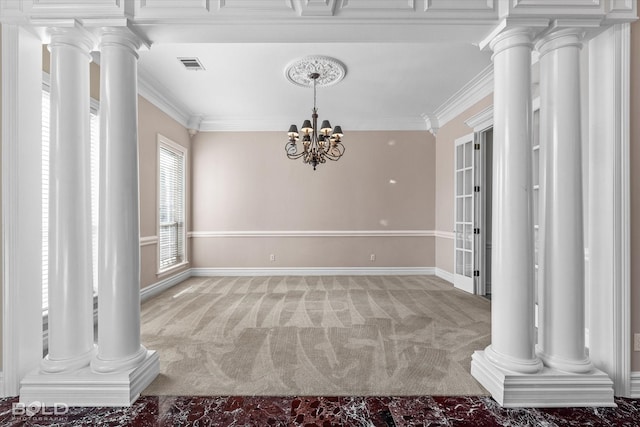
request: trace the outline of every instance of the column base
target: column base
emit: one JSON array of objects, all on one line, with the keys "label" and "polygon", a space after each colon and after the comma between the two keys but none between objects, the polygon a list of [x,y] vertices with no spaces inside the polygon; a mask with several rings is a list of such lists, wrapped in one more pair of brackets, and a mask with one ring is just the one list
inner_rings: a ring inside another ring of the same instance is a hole
[{"label": "column base", "polygon": [[588,357],[581,360],[568,360],[550,356],[542,352],[538,352],[537,355],[543,361],[544,365],[556,370],[569,373],[582,374],[589,373],[595,368]]},{"label": "column base", "polygon": [[146,348],[141,345],[137,352],[128,357],[119,359],[101,359],[99,351],[91,361],[90,364],[92,370],[97,373],[103,374],[121,372],[127,371],[133,369],[145,360],[147,352]]},{"label": "column base", "polygon": [[569,373],[546,367],[536,374],[524,374],[506,370],[495,365],[486,356],[484,351],[475,351],[472,357],[471,370],[472,376],[493,395],[492,396],[502,407],[617,407],[614,401],[613,382],[604,372],[594,369],[590,373],[579,374]]},{"label": "column base", "polygon": [[140,394],[155,378],[159,373],[159,355],[154,351],[147,351],[144,360],[136,367],[127,371],[105,374],[96,373],[88,366],[74,372],[53,374],[36,371],[27,374],[21,382],[20,394],[19,398],[22,403],[28,404],[35,401],[52,407],[55,403],[63,403],[69,406],[130,406],[136,401]]},{"label": "column base", "polygon": [[49,353],[41,362],[40,368],[44,373],[54,373],[71,372],[76,371],[86,366],[88,366],[91,360],[95,355],[97,351],[97,347],[94,345],[90,350],[85,353],[74,358],[62,359],[51,359]]}]

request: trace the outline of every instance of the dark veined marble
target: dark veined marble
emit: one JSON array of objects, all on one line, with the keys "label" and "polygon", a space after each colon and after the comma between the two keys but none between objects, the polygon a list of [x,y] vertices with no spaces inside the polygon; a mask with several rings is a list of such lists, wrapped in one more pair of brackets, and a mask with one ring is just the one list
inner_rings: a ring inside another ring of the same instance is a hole
[{"label": "dark veined marble", "polygon": [[614,426],[633,427],[640,426],[640,399],[616,398],[617,408],[548,408],[542,409],[520,408],[504,409],[489,397],[473,396],[361,397],[245,397],[161,396],[141,396],[132,407],[104,408],[58,408],[58,414],[51,408],[41,409],[37,405],[26,408],[15,407],[18,398],[0,399],[0,426],[200,426],[220,426],[267,427],[271,426],[304,427],[399,427],[460,426],[479,427],[512,426],[550,427],[559,426]]}]

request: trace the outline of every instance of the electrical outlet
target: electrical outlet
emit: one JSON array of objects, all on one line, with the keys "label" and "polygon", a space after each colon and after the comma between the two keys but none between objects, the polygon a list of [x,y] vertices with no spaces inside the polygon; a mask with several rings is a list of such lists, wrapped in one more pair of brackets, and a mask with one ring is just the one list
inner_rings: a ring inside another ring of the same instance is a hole
[{"label": "electrical outlet", "polygon": [[273,262],[275,261],[275,254],[270,254],[270,261]]},{"label": "electrical outlet", "polygon": [[634,333],[634,351],[639,352],[640,352],[640,333],[636,333],[635,335]]},{"label": "electrical outlet", "polygon": [[373,261],[371,262],[375,261],[376,257],[376,255],[375,254],[371,254],[370,257],[370,261]]}]

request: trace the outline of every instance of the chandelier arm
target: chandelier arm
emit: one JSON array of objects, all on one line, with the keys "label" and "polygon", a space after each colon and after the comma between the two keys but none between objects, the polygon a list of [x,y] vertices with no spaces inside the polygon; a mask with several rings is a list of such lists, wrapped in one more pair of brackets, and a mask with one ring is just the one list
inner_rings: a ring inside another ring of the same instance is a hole
[{"label": "chandelier arm", "polygon": [[340,159],[343,155],[345,151],[345,146],[341,143],[339,142],[335,145],[338,150],[339,154],[335,154],[331,153],[331,150],[326,150],[325,155],[329,160],[336,161]]},{"label": "chandelier arm", "polygon": [[306,153],[304,150],[298,153],[298,149],[297,144],[292,144],[291,142],[287,142],[285,146],[285,150],[289,159],[293,159],[293,160],[297,159],[301,157]]}]

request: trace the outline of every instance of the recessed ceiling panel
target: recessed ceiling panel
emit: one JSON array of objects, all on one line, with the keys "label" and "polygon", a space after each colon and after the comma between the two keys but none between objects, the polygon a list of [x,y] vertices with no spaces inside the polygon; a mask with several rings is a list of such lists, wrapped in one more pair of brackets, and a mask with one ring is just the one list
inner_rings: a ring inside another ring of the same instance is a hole
[{"label": "recessed ceiling panel", "polygon": [[[460,43],[230,43],[154,44],[149,51],[140,53],[139,67],[142,75],[151,75],[159,87],[158,91],[188,108],[188,115],[200,115],[205,122],[215,122],[216,129],[257,130],[277,130],[286,128],[293,120],[310,113],[313,103],[313,89],[290,84],[284,73],[286,66],[298,58],[309,56],[329,56],[343,62],[348,72],[338,85],[317,88],[317,101],[320,117],[339,118],[343,128],[353,130],[386,129],[390,130],[411,129],[427,129],[423,116],[433,112],[456,92],[491,63],[490,53],[480,51],[475,45]],[[206,70],[197,72],[187,71],[177,57],[197,57]]]},{"label": "recessed ceiling panel", "polygon": [[368,0],[343,0],[342,7],[344,9],[376,10],[382,9],[385,10],[415,10],[415,0],[378,0],[374,1]]}]

